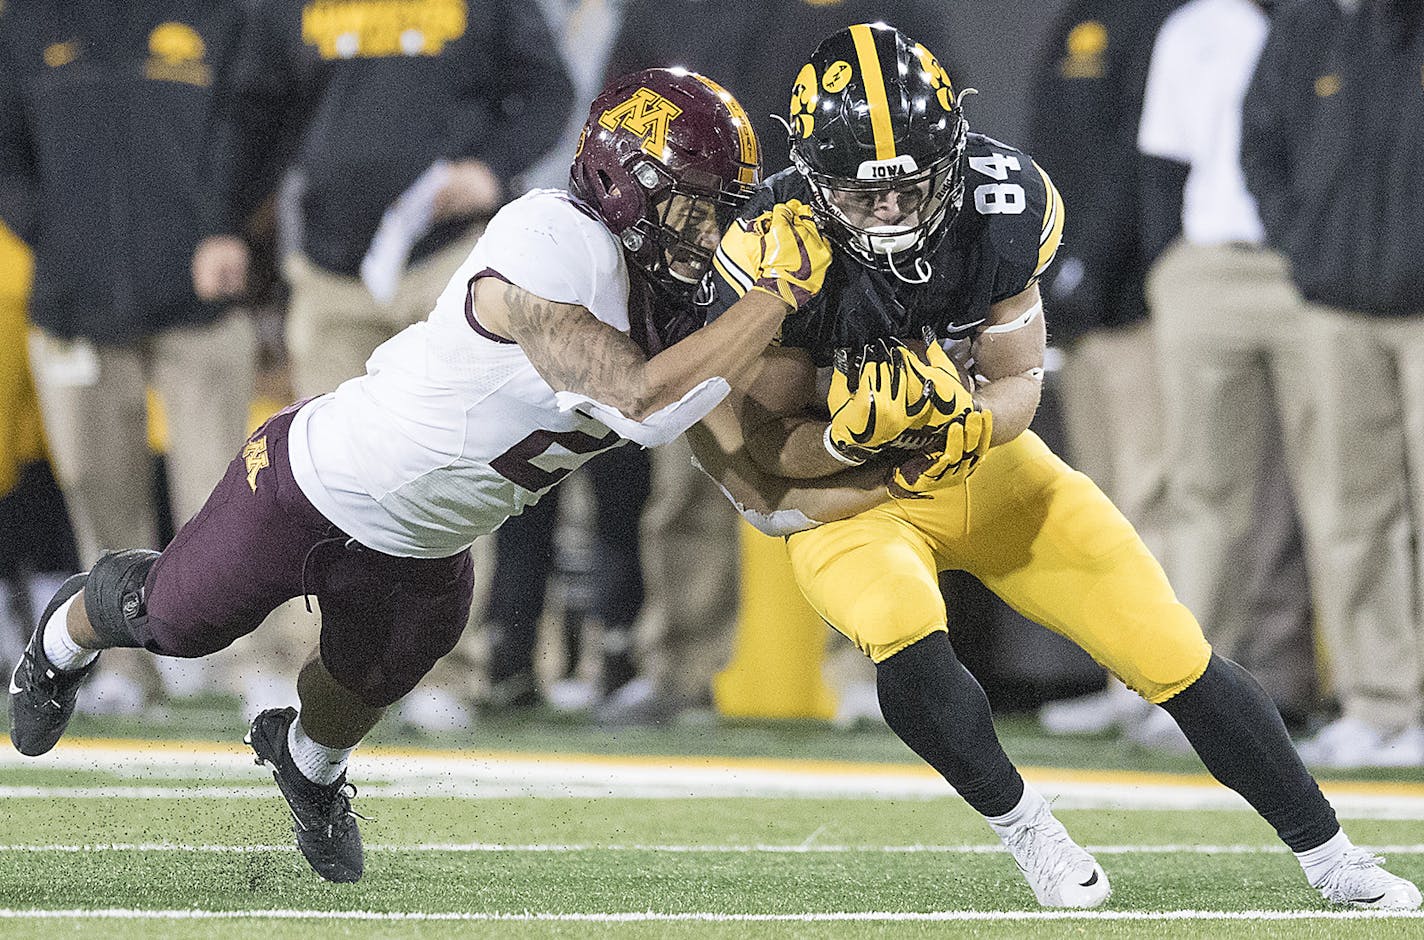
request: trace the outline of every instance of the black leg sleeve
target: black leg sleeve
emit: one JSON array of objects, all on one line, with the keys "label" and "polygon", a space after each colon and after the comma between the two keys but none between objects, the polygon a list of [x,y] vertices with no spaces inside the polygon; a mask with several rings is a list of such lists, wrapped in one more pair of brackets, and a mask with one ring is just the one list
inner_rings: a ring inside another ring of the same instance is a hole
[{"label": "black leg sleeve", "polygon": [[546,588],[553,568],[554,556],[553,542],[558,519],[559,491],[556,487],[521,514],[508,520],[495,533],[495,564],[484,615],[490,626],[490,679],[498,683],[516,674],[532,672],[538,625],[544,611]]},{"label": "black leg sleeve", "polygon": [[1304,851],[1321,845],[1340,830],[1334,811],[1297,754],[1277,710],[1258,682],[1242,667],[1228,659],[1213,655],[1205,672],[1194,684],[1161,705],[1171,714],[1214,778],[1243,796],[1275,829],[1284,843],[1294,851]]},{"label": "black leg sleeve", "polygon": [[987,698],[978,682],[958,660],[946,632],[937,631],[876,665],[878,693],[882,713],[888,725],[911,749],[937,770],[974,809],[986,816],[1001,816],[1014,808],[1024,793],[1024,783],[997,739]]},{"label": "black leg sleeve", "polygon": [[651,493],[651,458],[646,450],[629,444],[618,447],[599,455],[587,465],[595,503],[595,523],[597,588],[592,611],[607,625],[630,629],[644,605],[645,591],[640,536],[641,517]]}]

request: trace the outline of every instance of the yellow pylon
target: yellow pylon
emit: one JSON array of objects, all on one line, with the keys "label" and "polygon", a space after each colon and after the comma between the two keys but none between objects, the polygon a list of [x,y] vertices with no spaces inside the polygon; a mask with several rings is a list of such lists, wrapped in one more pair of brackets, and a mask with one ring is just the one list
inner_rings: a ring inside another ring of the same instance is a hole
[{"label": "yellow pylon", "polygon": [[806,601],[794,581],[784,541],[763,535],[743,522],[741,538],[742,598],[732,658],[728,666],[714,678],[714,699],[719,713],[730,718],[809,718],[830,719],[835,714],[836,697],[824,681],[821,670],[828,628]]}]

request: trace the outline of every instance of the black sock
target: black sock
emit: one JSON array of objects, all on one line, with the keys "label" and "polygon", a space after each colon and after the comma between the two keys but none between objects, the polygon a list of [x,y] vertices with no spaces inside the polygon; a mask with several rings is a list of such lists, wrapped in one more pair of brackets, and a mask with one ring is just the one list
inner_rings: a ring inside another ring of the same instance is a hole
[{"label": "black sock", "polygon": [[937,770],[974,809],[986,816],[1000,816],[1014,809],[1024,792],[1024,783],[996,737],[987,698],[978,682],[957,659],[946,632],[937,631],[876,665],[878,693],[882,713],[888,725],[911,749]]},{"label": "black sock", "polygon": [[1335,812],[1296,753],[1275,705],[1251,674],[1231,660],[1214,655],[1199,680],[1161,705],[1171,714],[1215,779],[1243,796],[1266,819],[1290,849],[1297,852],[1316,848],[1340,831]]}]

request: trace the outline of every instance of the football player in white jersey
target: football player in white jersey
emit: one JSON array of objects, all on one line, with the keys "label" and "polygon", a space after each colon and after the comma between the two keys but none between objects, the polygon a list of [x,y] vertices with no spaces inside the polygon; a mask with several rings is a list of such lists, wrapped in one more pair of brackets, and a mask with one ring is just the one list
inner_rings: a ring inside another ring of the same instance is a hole
[{"label": "football player in white jersey", "polygon": [[[629,440],[645,447],[667,443],[710,413],[788,315],[818,292],[830,255],[805,205],[778,205],[761,220],[755,288],[714,323],[702,328],[712,255],[722,231],[760,178],[756,136],[739,104],[714,82],[682,70],[647,70],[613,82],[594,102],[572,168],[571,191],[536,190],[502,208],[426,319],[376,349],[363,376],[277,414],[252,435],[202,509],[161,554],[137,549],[110,553],[64,584],[47,607],[11,680],[11,741],[25,755],[45,754],[65,732],[81,682],[104,647],[143,647],[162,655],[199,658],[254,630],[275,606],[294,596],[316,595],[322,616],[320,648],[297,678],[301,709],[269,709],[254,719],[247,741],[270,769],[293,814],[297,844],[317,873],[330,881],[355,882],[363,872],[363,852],[344,770],[350,753],[387,707],[409,691],[455,643],[466,622],[473,592],[469,545],[533,502],[593,454]],[[845,516],[879,499],[875,474],[773,488],[740,455],[723,410],[705,434],[724,444],[716,468],[733,495],[763,527]]]}]

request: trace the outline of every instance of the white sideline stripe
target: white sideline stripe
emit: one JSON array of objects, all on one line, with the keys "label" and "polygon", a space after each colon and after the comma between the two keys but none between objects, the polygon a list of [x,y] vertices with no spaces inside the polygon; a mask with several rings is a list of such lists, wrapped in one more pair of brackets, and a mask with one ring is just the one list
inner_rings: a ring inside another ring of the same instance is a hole
[{"label": "white sideline stripe", "polygon": [[42,910],[0,909],[0,919],[205,920],[299,920],[527,922],[583,922],[606,923],[654,922],[902,922],[1089,921],[1270,921],[1424,919],[1424,911],[1213,911],[1185,910],[1152,912],[1075,910],[1017,911],[883,912],[817,912],[770,914],[745,914],[706,912],[658,912],[582,913],[529,912],[518,913],[329,911],[317,910],[262,910],[240,911],[109,909]]},{"label": "white sideline stripe", "polygon": [[[444,843],[401,844],[378,843],[365,845],[366,852],[389,853],[533,853],[640,852],[671,854],[938,854],[995,855],[1005,852],[1003,845],[984,843],[953,845],[677,845],[655,844],[544,844]],[[0,853],[168,852],[216,854],[249,854],[291,851],[291,844],[229,845],[156,842],[144,843],[48,844],[0,844]],[[1085,845],[1087,850],[1097,855],[1167,854],[1228,855],[1288,854],[1286,845],[1252,845],[1142,844],[1138,845]],[[1375,853],[1390,855],[1424,855],[1424,844],[1361,846]]]},{"label": "white sideline stripe", "polygon": [[[864,771],[719,763],[714,758],[689,765],[687,759],[587,760],[558,756],[471,755],[455,753],[397,754],[375,751],[356,755],[352,773],[365,796],[488,798],[664,798],[793,797],[922,800],[950,798],[954,793],[939,776],[920,766],[867,766]],[[256,769],[246,749],[165,749],[89,744],[56,750],[37,761],[6,748],[0,750],[0,768],[36,768],[99,771],[144,781],[141,785],[0,786],[0,798],[269,798],[273,795],[267,773]],[[1035,785],[1058,809],[1250,810],[1244,798],[1212,781],[1188,778],[1180,782],[1084,780],[1037,769],[1031,774]],[[1424,820],[1424,795],[1353,790],[1345,783],[1321,786],[1339,813],[1352,818]],[[163,778],[219,780],[190,786],[153,784]]]},{"label": "white sideline stripe", "polygon": [[[360,780],[362,797],[413,798],[437,796],[470,799],[551,798],[587,799],[792,798],[844,798],[926,800],[953,798],[954,792],[942,781],[923,782],[909,777],[877,777],[860,780],[802,774],[803,780],[786,775],[772,783],[748,779],[751,773],[729,770],[722,780],[679,781],[673,769],[665,769],[661,780],[651,783],[639,769],[615,768],[603,781],[545,780],[542,766],[537,779],[519,780],[513,768],[506,767],[489,778],[421,777],[411,775],[402,784]],[[1085,783],[1036,777],[1033,782],[1057,810],[1094,809],[1123,810],[1250,810],[1244,799],[1223,787],[1202,787],[1191,784]],[[0,786],[0,800],[20,798],[63,799],[271,799],[276,795],[269,780],[261,779],[250,785],[130,786],[103,784],[91,786]],[[1424,797],[1335,792],[1327,782],[1322,788],[1340,815],[1348,818],[1403,821],[1424,820]],[[365,765],[355,772],[359,778],[365,776]]]}]

